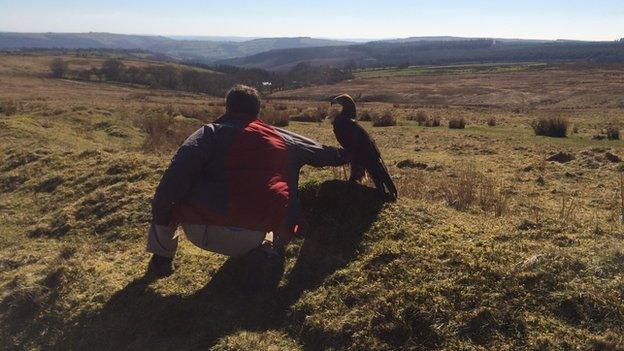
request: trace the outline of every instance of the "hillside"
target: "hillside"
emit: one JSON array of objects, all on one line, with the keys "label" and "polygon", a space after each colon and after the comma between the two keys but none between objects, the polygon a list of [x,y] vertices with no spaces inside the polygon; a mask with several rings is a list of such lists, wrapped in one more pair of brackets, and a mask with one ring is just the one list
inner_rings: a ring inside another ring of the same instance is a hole
[{"label": "hillside", "polygon": [[14,33],[0,32],[0,50],[27,48],[92,48],[115,49],[139,49],[167,55],[183,60],[191,60],[203,62],[211,62],[217,60],[250,55],[275,49],[325,46],[344,45],[348,42],[304,37],[294,38],[266,38],[242,41],[177,40],[161,36],[148,36],[105,33]]},{"label": "hillside", "polygon": [[293,67],[298,63],[305,62],[315,65],[330,65],[340,67],[378,67],[404,65],[440,65],[464,63],[490,63],[539,61],[543,62],[578,61],[624,62],[624,42],[544,42],[538,41],[486,39],[446,40],[433,41],[431,40],[413,40],[384,41],[353,45],[316,48],[306,48],[275,50],[256,54],[250,56],[223,60],[218,63],[275,70],[284,70]]},{"label": "hillside", "polygon": [[397,104],[414,104],[418,106],[443,106],[452,105],[470,108],[502,108],[523,110],[533,108],[553,108],[584,109],[588,107],[624,107],[624,64],[537,64],[525,63],[518,64],[467,65],[396,68],[364,70],[355,72],[356,78],[329,85],[319,85],[290,90],[274,92],[271,96],[277,99],[304,100],[322,101],[333,95],[348,92],[362,101],[380,101]]},{"label": "hillside", "polygon": [[[275,294],[244,295],[238,287],[240,271],[236,261],[197,249],[182,236],[173,276],[155,282],[142,277],[149,257],[144,251],[146,231],[150,218],[150,198],[177,145],[193,130],[223,112],[223,101],[204,95],[107,83],[50,79],[27,68],[40,66],[44,59],[25,56],[12,60],[0,59],[0,314],[0,350],[115,350],[119,349],[180,350],[616,350],[624,349],[624,249],[622,216],[624,141],[593,138],[607,126],[624,123],[624,107],[592,92],[601,77],[611,88],[622,87],[622,67],[587,70],[581,65],[564,71],[545,69],[538,72],[543,82],[553,79],[564,93],[556,103],[531,104],[552,87],[536,85],[534,76],[515,72],[476,72],[439,81],[429,76],[423,96],[412,96],[412,104],[387,104],[374,99],[359,103],[360,114],[389,111],[398,125],[374,128],[371,122],[360,122],[375,139],[400,192],[398,202],[381,204],[369,187],[359,186],[348,191],[344,169],[304,167],[300,184],[302,215],[301,232],[288,248],[286,272]],[[535,136],[529,124],[538,117],[563,116],[577,129],[566,138]],[[328,103],[293,100],[270,100],[264,107],[263,116],[326,110]],[[291,122],[286,128],[336,146],[330,122]],[[459,98],[463,95],[497,93],[506,99],[496,106],[468,106]],[[420,126],[413,116],[424,113],[427,118],[440,118],[441,127]],[[448,129],[448,120],[461,117],[467,121],[466,129]],[[524,91],[513,96],[507,83],[522,84]],[[474,91],[479,80],[492,83],[482,91]],[[437,103],[414,107],[429,99]]]}]

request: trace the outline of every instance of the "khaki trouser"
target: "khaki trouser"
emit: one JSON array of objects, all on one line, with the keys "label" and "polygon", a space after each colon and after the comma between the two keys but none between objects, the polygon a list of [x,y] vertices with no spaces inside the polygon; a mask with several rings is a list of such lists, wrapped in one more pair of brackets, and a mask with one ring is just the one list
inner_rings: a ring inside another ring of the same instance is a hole
[{"label": "khaki trouser", "polygon": [[[238,228],[208,225],[188,224],[182,224],[182,227],[187,237],[193,244],[202,249],[230,256],[241,256],[253,249],[261,245],[265,240],[272,241],[273,237],[273,232],[268,233]],[[152,224],[149,230],[147,247],[147,251],[162,256],[172,258],[175,254],[178,244],[178,237],[176,233],[177,226],[164,226]]]}]

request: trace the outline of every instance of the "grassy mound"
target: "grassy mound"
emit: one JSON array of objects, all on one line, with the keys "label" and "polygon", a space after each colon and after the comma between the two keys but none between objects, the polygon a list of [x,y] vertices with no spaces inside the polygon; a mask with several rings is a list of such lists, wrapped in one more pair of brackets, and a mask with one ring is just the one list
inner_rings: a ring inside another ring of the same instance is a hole
[{"label": "grassy mound", "polygon": [[[480,215],[458,212],[447,206],[405,200],[389,204],[380,203],[371,189],[363,186],[349,190],[344,181],[306,182],[300,188],[303,211],[302,236],[289,247],[287,270],[276,295],[244,296],[237,287],[238,261],[200,252],[184,241],[177,259],[179,271],[171,277],[154,283],[141,277],[147,256],[141,252],[148,218],[148,199],[162,166],[134,154],[120,155],[99,152],[57,153],[41,149],[29,153],[5,152],[3,182],[8,195],[35,196],[39,215],[49,212],[26,234],[31,236],[20,249],[3,256],[2,291],[0,310],[2,348],[38,348],[48,344],[60,349],[174,348],[193,349],[212,347],[218,350],[249,348],[296,349],[368,349],[569,348],[576,345],[604,350],[621,345],[624,326],[624,307],[621,303],[622,280],[612,278],[624,269],[624,253],[611,248],[620,237],[617,233],[594,234],[547,222],[534,227],[501,223],[484,227]],[[26,253],[40,249],[36,257]]]}]

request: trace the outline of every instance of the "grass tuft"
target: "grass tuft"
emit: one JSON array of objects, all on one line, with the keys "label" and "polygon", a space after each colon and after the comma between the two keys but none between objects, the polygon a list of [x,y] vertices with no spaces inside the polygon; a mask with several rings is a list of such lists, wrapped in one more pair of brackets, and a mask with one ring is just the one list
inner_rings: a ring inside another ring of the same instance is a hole
[{"label": "grass tuft", "polygon": [[619,140],[620,138],[620,131],[618,127],[612,125],[606,128],[605,131],[606,138],[609,140]]},{"label": "grass tuft", "polygon": [[373,116],[372,123],[373,127],[395,126],[397,123],[396,117],[392,114],[392,111],[388,110],[387,110],[379,114]]},{"label": "grass tuft", "polygon": [[18,105],[15,101],[10,99],[11,100],[7,100],[0,103],[0,113],[2,113],[6,116],[11,116],[17,113],[18,111]]},{"label": "grass tuft", "polygon": [[466,125],[466,122],[464,118],[462,117],[453,117],[449,119],[449,121],[448,125],[449,129],[464,129]]},{"label": "grass tuft", "polygon": [[429,118],[423,122],[419,122],[419,125],[426,127],[438,127],[441,125],[441,121],[439,117],[435,116],[430,118]]},{"label": "grass tuft", "polygon": [[376,113],[370,110],[366,109],[358,113],[358,120],[363,121],[372,121],[373,117],[375,114]]},{"label": "grass tuft", "polygon": [[427,113],[423,110],[419,110],[413,115],[409,115],[407,119],[412,121],[416,121],[419,125],[421,125],[429,119],[429,117]]},{"label": "grass tuft", "polygon": [[567,136],[568,124],[569,124],[568,120],[562,117],[539,117],[531,123],[531,127],[533,128],[535,135],[553,137],[564,138]]}]

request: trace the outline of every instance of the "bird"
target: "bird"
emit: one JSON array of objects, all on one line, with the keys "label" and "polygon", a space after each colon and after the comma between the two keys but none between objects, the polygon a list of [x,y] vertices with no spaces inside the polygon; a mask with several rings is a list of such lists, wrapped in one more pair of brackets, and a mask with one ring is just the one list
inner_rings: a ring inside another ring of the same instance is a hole
[{"label": "bird", "polygon": [[398,193],[395,185],[390,176],[375,142],[361,125],[356,121],[357,115],[355,102],[352,97],[346,94],[342,94],[335,97],[331,100],[331,105],[338,104],[342,106],[342,110],[339,115],[335,117],[332,123],[334,133],[338,142],[349,154],[351,158],[351,171],[349,182],[351,184],[362,182],[367,172],[372,180],[377,190],[381,196],[396,199],[398,198]]}]

